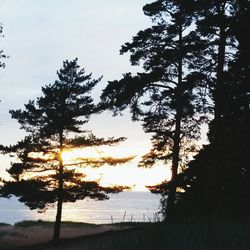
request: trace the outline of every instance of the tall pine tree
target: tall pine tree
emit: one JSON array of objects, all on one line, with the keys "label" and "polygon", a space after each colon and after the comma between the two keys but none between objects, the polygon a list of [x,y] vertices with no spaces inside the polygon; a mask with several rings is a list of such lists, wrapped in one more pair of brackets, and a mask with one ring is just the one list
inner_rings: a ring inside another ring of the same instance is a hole
[{"label": "tall pine tree", "polygon": [[250,207],[249,190],[250,171],[249,166],[249,150],[250,100],[249,75],[250,71],[249,60],[250,53],[249,40],[247,33],[247,25],[249,17],[249,1],[245,0],[243,1],[219,1],[220,5],[207,6],[208,2],[205,4],[206,8],[203,12],[203,17],[199,19],[200,30],[205,30],[203,34],[211,38],[208,44],[214,50],[211,54],[216,66],[212,72],[215,80],[213,85],[215,117],[210,126],[209,138],[210,144],[204,148],[190,165],[188,169],[177,178],[179,185],[185,190],[181,204],[184,204],[183,211],[187,208],[187,204],[192,212],[202,211],[210,214],[216,213],[238,217],[247,216]]},{"label": "tall pine tree", "polygon": [[[140,120],[146,133],[152,133],[152,148],[149,154],[145,155],[141,163],[142,166],[152,166],[156,161],[161,160],[167,164],[171,161],[172,181],[176,178],[178,171],[185,159],[184,155],[188,156],[190,152],[194,152],[195,146],[194,141],[198,139],[200,134],[199,126],[205,120],[203,115],[206,108],[206,92],[205,92],[207,81],[206,76],[196,70],[198,67],[194,64],[194,60],[203,48],[196,34],[193,30],[193,7],[194,2],[190,2],[174,0],[158,0],[150,4],[145,5],[143,9],[145,14],[153,19],[154,25],[150,28],[139,32],[133,39],[133,41],[122,46],[121,53],[131,52],[130,59],[132,65],[137,65],[142,64],[145,73],[139,73],[133,77],[131,73],[124,74],[122,80],[109,82],[108,86],[104,90],[102,96],[103,105],[117,113],[128,107],[130,107],[134,120]],[[170,215],[176,199],[176,187],[174,183],[166,190],[167,196],[167,211]]]},{"label": "tall pine tree", "polygon": [[82,125],[88,122],[90,115],[95,112],[95,106],[89,93],[100,80],[91,79],[91,74],[85,74],[84,69],[80,69],[76,59],[72,61],[65,61],[62,68],[57,72],[58,78],[54,84],[49,84],[42,88],[43,95],[35,100],[26,104],[24,110],[10,110],[12,118],[16,119],[28,135],[25,139],[12,146],[4,147],[4,151],[18,157],[19,162],[15,163],[7,170],[13,179],[4,181],[1,191],[1,196],[7,197],[15,195],[31,209],[45,209],[51,204],[56,203],[57,209],[53,240],[59,240],[63,202],[73,202],[89,197],[93,199],[103,200],[108,198],[107,193],[114,193],[122,191],[124,187],[119,186],[109,187],[103,187],[96,181],[87,181],[83,170],[85,166],[99,167],[105,164],[115,165],[127,162],[130,158],[116,158],[108,157],[96,158],[82,157],[71,163],[65,163],[62,156],[66,149],[81,148],[105,145],[113,145],[125,139],[123,138],[111,138],[107,139],[101,138],[97,138],[89,132],[83,130]]}]

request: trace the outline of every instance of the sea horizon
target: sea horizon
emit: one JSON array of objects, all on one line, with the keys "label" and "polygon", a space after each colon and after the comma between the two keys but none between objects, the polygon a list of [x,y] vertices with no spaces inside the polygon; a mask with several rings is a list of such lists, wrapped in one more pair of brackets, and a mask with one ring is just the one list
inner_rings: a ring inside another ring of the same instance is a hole
[{"label": "sea horizon", "polygon": [[[159,212],[160,200],[161,196],[159,195],[153,194],[147,191],[128,191],[117,194],[111,194],[109,200],[97,201],[86,198],[86,199],[72,203],[63,203],[62,221],[83,222],[97,224],[104,224],[133,221],[134,222],[148,222],[157,221],[161,219]],[[49,207],[46,211],[41,213],[36,210],[31,210],[17,199],[15,196],[10,198],[0,198],[0,223],[14,224],[21,221],[28,220],[37,220],[54,221],[56,214],[56,207]]]}]

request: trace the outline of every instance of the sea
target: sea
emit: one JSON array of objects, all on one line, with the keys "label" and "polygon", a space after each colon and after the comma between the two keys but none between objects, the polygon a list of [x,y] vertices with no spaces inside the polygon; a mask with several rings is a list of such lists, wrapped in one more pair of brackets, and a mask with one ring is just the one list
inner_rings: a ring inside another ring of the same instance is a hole
[{"label": "sea", "polygon": [[[111,194],[109,200],[100,201],[96,201],[89,199],[78,201],[74,203],[65,203],[63,206],[62,221],[68,221],[101,224],[105,224],[130,221],[135,222],[152,222],[161,220],[161,216],[159,213],[160,200],[161,196],[147,192],[124,192],[117,194]],[[37,210],[31,210],[14,197],[9,199],[4,198],[0,198],[0,223],[14,224],[24,220],[38,220],[55,221],[56,209],[55,207],[48,208],[44,213],[38,213]]]}]

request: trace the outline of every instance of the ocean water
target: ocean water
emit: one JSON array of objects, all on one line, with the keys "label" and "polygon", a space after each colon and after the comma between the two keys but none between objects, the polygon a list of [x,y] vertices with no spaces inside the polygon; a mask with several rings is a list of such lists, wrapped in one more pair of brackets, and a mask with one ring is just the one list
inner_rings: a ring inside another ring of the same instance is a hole
[{"label": "ocean water", "polygon": [[[124,192],[122,193],[110,195],[110,199],[103,201],[96,201],[87,199],[73,203],[64,203],[63,208],[62,220],[67,221],[82,222],[99,224],[120,222],[125,221],[152,221],[161,219],[159,214],[158,214],[160,202],[160,196],[146,192]],[[15,198],[8,199],[0,198],[0,222],[12,224],[25,220],[39,220],[55,221],[56,208],[49,208],[45,213],[39,213],[35,210],[31,210]]]}]

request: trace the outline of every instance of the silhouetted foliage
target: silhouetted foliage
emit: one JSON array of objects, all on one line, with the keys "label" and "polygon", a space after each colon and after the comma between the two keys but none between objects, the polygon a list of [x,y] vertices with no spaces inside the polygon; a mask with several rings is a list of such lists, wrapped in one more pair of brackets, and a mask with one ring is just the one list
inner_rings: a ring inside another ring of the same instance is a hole
[{"label": "silhouetted foliage", "polygon": [[[152,148],[150,152],[144,156],[140,166],[152,166],[159,160],[167,164],[171,161],[172,177],[173,181],[176,177],[179,169],[185,166],[189,159],[190,153],[197,152],[196,142],[200,135],[200,125],[207,119],[205,115],[208,111],[207,106],[207,92],[208,78],[200,69],[200,65],[193,64],[195,60],[203,51],[205,46],[193,30],[193,6],[196,1],[183,1],[169,0],[167,1],[159,0],[149,4],[145,5],[143,9],[145,14],[152,18],[154,24],[151,28],[141,31],[133,38],[132,42],[124,44],[121,49],[121,54],[131,52],[130,59],[132,65],[138,65],[141,63],[145,72],[139,73],[134,76],[130,73],[125,74],[121,80],[109,82],[108,86],[104,90],[102,96],[102,105],[107,108],[113,110],[116,115],[129,106],[133,119],[141,121],[145,132],[152,134]],[[175,200],[176,188],[173,183],[167,191],[168,199],[167,204],[169,214]]]},{"label": "silhouetted foliage", "polygon": [[[250,68],[249,61],[250,51],[249,47],[250,41],[247,32],[248,28],[247,21],[250,15],[249,10],[249,1],[246,0],[242,1],[223,1],[225,10],[219,22],[215,22],[209,29],[207,23],[207,31],[219,30],[215,28],[226,24],[224,31],[227,36],[223,38],[223,44],[218,44],[217,57],[217,74],[215,78],[214,93],[215,119],[211,122],[209,136],[210,144],[203,149],[196,157],[194,161],[189,164],[189,168],[177,177],[177,185],[185,190],[179,202],[182,213],[186,210],[190,213],[206,213],[210,215],[214,213],[218,213],[224,216],[233,216],[237,218],[249,216],[250,201],[249,196],[250,184],[250,162],[249,158],[250,122]],[[228,59],[226,48],[227,42],[236,39],[234,50],[227,51],[234,54],[225,68],[226,61]],[[224,57],[220,59],[220,45],[223,51]],[[214,33],[207,32],[207,36],[211,37]],[[220,42],[222,39],[219,34],[218,38]],[[222,3],[218,8],[224,8]]]},{"label": "silhouetted foliage", "polygon": [[79,67],[76,59],[72,61],[65,61],[62,68],[57,72],[58,78],[54,84],[49,84],[42,88],[43,95],[35,100],[29,101],[24,110],[11,110],[10,112],[13,118],[17,120],[21,126],[28,134],[25,139],[12,146],[2,148],[5,152],[17,156],[19,161],[15,163],[7,170],[13,180],[5,180],[1,189],[1,196],[8,197],[14,195],[18,197],[19,201],[23,202],[31,209],[40,209],[42,211],[52,204],[57,203],[57,212],[54,233],[54,240],[59,240],[62,209],[62,204],[66,202],[74,202],[88,197],[93,199],[102,200],[108,198],[107,194],[121,192],[125,187],[119,186],[103,187],[96,181],[89,181],[85,179],[84,166],[99,167],[105,164],[115,165],[125,163],[132,158],[119,158],[105,157],[99,158],[79,157],[72,162],[65,162],[62,156],[63,152],[73,148],[83,148],[104,145],[115,145],[126,138],[112,138],[106,139],[102,138],[98,138],[89,132],[82,129],[82,125],[88,122],[90,115],[95,112],[95,106],[91,97],[90,92],[101,78],[95,80],[91,78],[91,74],[86,74],[84,70]]},{"label": "silhouetted foliage", "polygon": [[215,130],[209,135],[210,142],[214,141],[214,145],[220,147],[219,143],[224,143],[220,139],[220,135],[223,133],[225,125],[223,123],[223,114],[226,107],[224,106],[226,102],[225,100],[226,96],[224,92],[225,78],[225,73],[230,63],[235,57],[237,49],[237,43],[233,29],[235,23],[237,18],[236,15],[239,9],[239,1],[235,0],[218,0],[220,1],[212,0],[210,1],[200,0],[196,2],[197,4],[197,16],[196,18],[197,32],[206,46],[205,50],[202,53],[206,55],[201,62],[204,65],[202,69],[209,75],[211,76],[211,81],[212,99],[214,106],[214,118],[213,125],[210,126],[210,130]]}]

